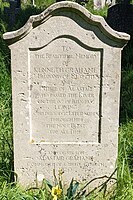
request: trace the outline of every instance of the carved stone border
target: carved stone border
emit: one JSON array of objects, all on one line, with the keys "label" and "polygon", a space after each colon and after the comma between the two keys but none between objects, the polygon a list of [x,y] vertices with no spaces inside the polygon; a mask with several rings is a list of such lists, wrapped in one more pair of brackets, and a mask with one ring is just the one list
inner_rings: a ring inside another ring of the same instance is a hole
[{"label": "carved stone border", "polygon": [[68,10],[74,9],[72,10],[80,15],[88,21],[89,21],[90,24],[91,22],[100,28],[106,36],[107,36],[111,39],[121,42],[123,41],[124,43],[129,40],[130,40],[130,36],[128,34],[120,32],[114,31],[106,22],[103,17],[95,15],[94,15],[82,6],[76,3],[68,1],[64,1],[64,2],[55,3],[42,12],[41,14],[37,15],[30,16],[26,24],[21,28],[15,31],[5,33],[4,35],[3,33],[3,39],[7,40],[8,43],[11,44],[21,39],[27,35],[32,29],[45,21],[50,17],[52,17],[53,12],[55,12],[63,8],[70,9]]}]

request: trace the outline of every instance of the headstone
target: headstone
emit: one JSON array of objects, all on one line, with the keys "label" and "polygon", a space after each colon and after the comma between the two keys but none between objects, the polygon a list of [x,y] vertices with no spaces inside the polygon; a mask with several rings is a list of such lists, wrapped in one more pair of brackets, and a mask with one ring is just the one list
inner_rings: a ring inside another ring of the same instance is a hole
[{"label": "headstone", "polygon": [[122,32],[125,32],[131,35],[133,35],[133,5],[130,4],[130,1],[124,1],[121,3],[117,4],[113,6],[108,9],[107,20],[106,20],[107,22],[114,30]]},{"label": "headstone", "polygon": [[9,17],[9,27],[11,27],[11,29],[14,25],[16,21],[16,17],[19,13],[21,8],[21,1],[20,0],[14,1],[16,0],[10,0],[9,3],[10,3],[10,7],[4,7],[4,13],[8,15]]},{"label": "headstone", "polygon": [[121,51],[129,39],[129,35],[114,31],[110,28],[102,17],[93,15],[79,4],[71,2],[60,2],[52,5],[39,15],[31,16],[27,23],[19,30],[3,34],[4,38],[8,43],[11,51],[12,87],[13,109],[14,143],[14,152],[15,172],[18,174],[19,182],[25,186],[40,180],[40,176],[53,181],[53,168],[58,175],[58,169],[64,170],[64,180],[67,184],[73,177],[80,181],[86,180],[105,175],[109,176],[115,170],[117,157],[119,113],[120,78],[121,70],[120,66],[121,60]]},{"label": "headstone", "polygon": [[104,1],[103,5],[104,3],[105,5],[105,1],[99,0],[93,0],[94,8],[94,10],[97,10],[102,9],[102,1],[103,3]]},{"label": "headstone", "polygon": [[117,0],[93,0],[93,4],[94,10],[98,10],[102,9],[106,6],[109,6],[107,7],[115,5],[116,1]]},{"label": "headstone", "polygon": [[93,0],[94,8],[94,10],[99,10],[104,8],[106,4],[106,0]]}]

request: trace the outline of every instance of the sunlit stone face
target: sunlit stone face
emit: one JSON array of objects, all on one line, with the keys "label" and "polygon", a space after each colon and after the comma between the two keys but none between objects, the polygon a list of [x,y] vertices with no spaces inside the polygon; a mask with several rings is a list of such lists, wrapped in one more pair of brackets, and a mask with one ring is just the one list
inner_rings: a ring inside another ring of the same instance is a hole
[{"label": "sunlit stone face", "polygon": [[[109,28],[102,18],[91,14],[86,9],[79,5],[71,2],[62,2],[53,5],[41,14],[37,16],[32,16],[26,25],[16,32],[6,34],[5,37],[10,43],[11,54],[12,84],[13,110],[14,150],[14,162],[15,172],[17,173],[19,182],[25,186],[40,182],[45,178],[51,181],[53,180],[53,168],[58,175],[59,170],[64,170],[64,182],[68,184],[72,178],[79,181],[90,180],[105,175],[110,176],[115,169],[117,156],[117,140],[119,111],[120,78],[121,70],[120,66],[121,60],[121,50],[129,37],[121,33],[118,33]],[[98,181],[94,183],[95,187],[100,182]]]},{"label": "sunlit stone face", "polygon": [[100,106],[101,79],[100,75],[101,65],[101,50],[94,49],[81,45],[72,38],[69,39],[65,38],[61,38],[55,40],[46,46],[35,50],[34,49],[30,50],[30,78],[31,90],[30,94],[31,108],[31,127],[32,139],[36,142],[62,143],[65,142],[71,143],[76,142],[98,142],[100,137],[99,132],[101,135],[99,128],[100,115],[99,113],[101,109]]}]

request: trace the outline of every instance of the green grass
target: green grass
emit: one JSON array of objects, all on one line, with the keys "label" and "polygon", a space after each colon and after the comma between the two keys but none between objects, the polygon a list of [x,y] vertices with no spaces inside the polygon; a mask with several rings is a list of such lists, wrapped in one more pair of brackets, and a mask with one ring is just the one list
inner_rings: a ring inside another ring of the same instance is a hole
[{"label": "green grass", "polygon": [[121,199],[119,200],[126,199],[133,199],[133,155],[133,122],[131,121],[127,123],[122,125],[121,125],[119,133],[119,145],[118,164],[118,180],[117,195],[118,195],[117,199]]},{"label": "green grass", "polygon": [[[38,189],[30,189],[26,190],[22,188],[17,184],[13,182],[13,161],[12,122],[11,80],[10,65],[10,53],[8,48],[2,38],[2,33],[6,32],[7,28],[6,19],[4,17],[2,9],[1,8],[0,17],[0,56],[0,200],[48,200],[52,199],[50,191],[45,183]],[[103,196],[103,192],[97,192],[93,193],[85,199],[91,200],[97,199],[102,200],[102,199],[109,200],[129,200],[133,199],[133,120],[133,67],[133,58],[132,60],[133,52],[133,43],[132,40],[123,52],[122,65],[122,76],[121,99],[121,103],[120,122],[121,122],[119,134],[119,139],[118,166],[118,174],[117,187],[114,187],[113,190]],[[37,1],[37,7],[35,8],[28,6],[22,10],[18,20],[14,29],[21,27],[27,20],[30,15],[39,13],[42,11],[42,7],[47,7],[49,5],[54,1],[51,0],[43,2],[43,6],[42,5],[42,1]],[[106,16],[106,8],[99,12],[102,15]],[[98,12],[94,12],[94,14],[99,14]],[[82,200],[85,200],[83,197]]]},{"label": "green grass", "polygon": [[9,51],[6,44],[5,43],[2,38],[2,32],[6,31],[5,30],[5,28],[1,21],[0,27],[1,26],[0,42],[1,46],[0,53],[0,181],[6,180],[9,182],[11,179],[11,172],[13,169],[13,156],[12,133],[12,123],[11,96],[11,76],[9,68],[10,64],[10,58]]}]

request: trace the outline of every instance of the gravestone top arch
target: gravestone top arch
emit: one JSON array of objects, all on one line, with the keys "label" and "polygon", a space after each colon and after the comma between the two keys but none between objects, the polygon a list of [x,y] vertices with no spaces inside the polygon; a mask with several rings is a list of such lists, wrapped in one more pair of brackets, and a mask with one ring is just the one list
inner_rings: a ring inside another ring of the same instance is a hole
[{"label": "gravestone top arch", "polygon": [[131,37],[128,34],[117,32],[110,28],[102,17],[93,15],[83,7],[76,3],[64,1],[52,5],[39,15],[31,16],[27,22],[23,27],[16,31],[6,33],[2,36],[8,43],[11,50],[12,90],[13,112],[14,156],[14,161],[15,171],[18,175],[19,183],[26,185],[35,184],[36,180],[40,182],[40,176],[53,181],[52,174],[54,168],[57,174],[60,169],[64,170],[64,181],[69,182],[73,177],[80,181],[86,180],[105,175],[110,176],[115,169],[115,164],[117,157],[119,114],[120,81],[121,73],[121,51]]},{"label": "gravestone top arch", "polygon": [[113,39],[123,40],[125,41],[129,40],[129,35],[125,33],[121,33],[113,30],[106,22],[103,17],[95,15],[94,15],[87,10],[82,6],[78,4],[73,2],[66,1],[64,2],[60,2],[52,5],[41,13],[42,14],[30,16],[29,20],[27,22],[23,27],[16,31],[8,32],[3,35],[4,39],[8,41],[8,40],[12,40],[13,43],[14,39],[16,41],[26,36],[34,27],[39,26],[39,24],[41,24],[45,22],[46,19],[47,21],[49,17],[52,17],[52,13],[57,12],[57,14],[60,9],[66,9],[73,10],[73,12],[78,12],[79,16],[80,15],[90,23],[94,23],[93,24],[98,26],[107,36]]}]

